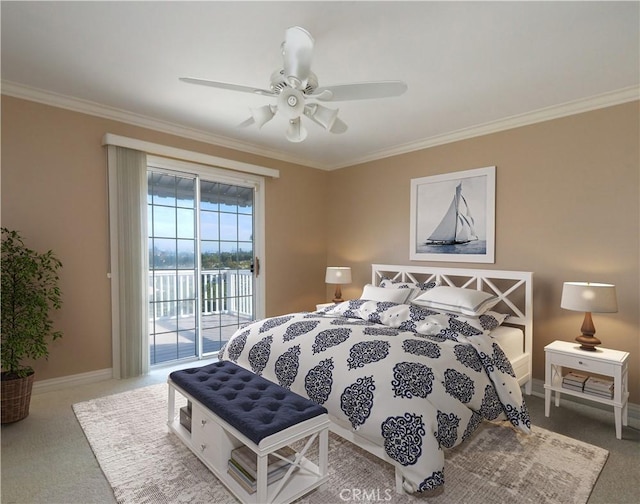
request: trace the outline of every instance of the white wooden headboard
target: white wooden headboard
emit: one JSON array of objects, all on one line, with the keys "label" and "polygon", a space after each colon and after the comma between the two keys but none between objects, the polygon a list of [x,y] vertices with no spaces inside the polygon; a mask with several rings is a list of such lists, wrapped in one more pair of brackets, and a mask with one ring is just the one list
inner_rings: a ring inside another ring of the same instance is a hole
[{"label": "white wooden headboard", "polygon": [[384,277],[403,282],[418,282],[437,281],[442,285],[446,285],[488,292],[499,297],[500,301],[492,310],[509,314],[506,324],[521,327],[524,333],[524,355],[512,363],[520,385],[524,385],[526,394],[531,394],[532,375],[533,325],[533,276],[532,272],[493,270],[480,270],[456,268],[442,268],[423,266],[372,264],[372,283],[377,286]]}]

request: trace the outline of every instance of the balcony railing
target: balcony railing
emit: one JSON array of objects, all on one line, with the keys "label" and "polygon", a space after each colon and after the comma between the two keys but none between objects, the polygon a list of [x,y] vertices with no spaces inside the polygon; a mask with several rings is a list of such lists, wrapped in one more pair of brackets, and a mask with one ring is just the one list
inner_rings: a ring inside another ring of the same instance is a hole
[{"label": "balcony railing", "polygon": [[[248,270],[205,270],[200,274],[201,302],[200,310],[203,315],[220,314],[238,315],[242,317],[253,317],[253,285],[252,272]],[[156,270],[149,273],[149,295],[155,309],[151,316],[156,320],[164,318],[195,316],[197,295],[196,276],[195,272],[186,270],[182,271],[168,270],[169,271]]]}]

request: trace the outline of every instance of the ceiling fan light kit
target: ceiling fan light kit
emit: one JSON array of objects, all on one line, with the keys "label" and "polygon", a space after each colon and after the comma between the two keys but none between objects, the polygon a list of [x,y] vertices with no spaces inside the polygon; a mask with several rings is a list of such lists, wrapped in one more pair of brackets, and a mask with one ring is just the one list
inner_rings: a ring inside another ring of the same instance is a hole
[{"label": "ceiling fan light kit", "polygon": [[325,129],[331,131],[337,119],[339,109],[331,109],[318,104],[311,104],[306,106],[304,111],[305,115],[321,126]]},{"label": "ceiling fan light kit", "polygon": [[275,106],[268,105],[264,106],[250,109],[252,115],[251,122],[255,122],[259,129],[274,117],[276,110]]},{"label": "ceiling fan light kit", "polygon": [[294,143],[301,142],[305,140],[308,134],[306,129],[301,123],[300,119],[296,118],[289,121],[289,126],[286,133],[286,137],[289,141]]},{"label": "ceiling fan light kit", "polygon": [[305,116],[331,133],[338,134],[346,132],[348,128],[346,124],[338,118],[339,109],[332,109],[313,102],[307,104],[307,100],[332,101],[339,101],[384,98],[399,96],[408,90],[405,82],[398,81],[364,82],[319,88],[317,76],[311,71],[311,63],[315,41],[308,31],[297,25],[286,30],[285,39],[282,44],[283,68],[272,73],[271,77],[270,90],[188,77],[179,79],[183,82],[234,91],[252,93],[277,99],[277,104],[251,108],[251,117],[239,125],[243,127],[255,124],[260,129],[278,113],[287,118],[290,123],[285,135],[290,142],[303,142],[307,136],[307,131],[301,123],[301,116]]},{"label": "ceiling fan light kit", "polygon": [[299,118],[302,113],[303,113],[305,105],[305,100],[301,91],[293,88],[285,88],[280,91],[277,103],[277,110],[283,114],[286,117],[290,119]]}]

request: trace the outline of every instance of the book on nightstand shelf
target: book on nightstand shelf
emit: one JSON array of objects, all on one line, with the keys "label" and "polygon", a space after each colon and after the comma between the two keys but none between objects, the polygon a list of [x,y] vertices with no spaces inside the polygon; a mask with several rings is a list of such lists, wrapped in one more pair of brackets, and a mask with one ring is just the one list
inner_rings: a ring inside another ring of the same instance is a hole
[{"label": "book on nightstand shelf", "polygon": [[[231,459],[228,460],[228,472],[243,488],[249,494],[255,493],[257,489],[257,483],[256,479],[252,477],[242,468],[238,466],[238,464]],[[288,466],[283,466],[278,469],[268,474],[267,485],[269,485],[276,481],[282,479],[288,470]]]},{"label": "book on nightstand shelf", "polygon": [[575,372],[568,372],[563,378],[562,383],[562,387],[572,390],[580,391],[582,392],[589,376]]},{"label": "book on nightstand shelf", "polygon": [[256,492],[257,488],[255,481],[255,479],[252,484],[248,482],[247,478],[240,474],[237,469],[232,463],[229,459],[228,468],[228,473],[247,493],[252,494]]},{"label": "book on nightstand shelf", "polygon": [[[257,488],[257,456],[251,449],[246,446],[242,446],[231,451],[231,457],[228,461],[228,473],[250,494],[255,493]],[[284,477],[291,464],[295,459],[296,451],[286,446],[276,451],[278,454],[285,458],[284,460],[273,454],[268,455],[267,464],[267,484],[270,484]]]},{"label": "book on nightstand shelf", "polygon": [[584,388],[585,393],[609,399],[613,398],[614,390],[614,381],[609,379],[592,377],[589,377],[585,383]]}]

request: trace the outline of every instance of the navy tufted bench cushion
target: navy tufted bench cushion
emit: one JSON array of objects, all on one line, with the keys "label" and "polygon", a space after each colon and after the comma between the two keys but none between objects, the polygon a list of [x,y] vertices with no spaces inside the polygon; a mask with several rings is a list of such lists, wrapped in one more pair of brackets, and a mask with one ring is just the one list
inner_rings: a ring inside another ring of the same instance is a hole
[{"label": "navy tufted bench cushion", "polygon": [[202,404],[257,444],[264,438],[311,418],[328,412],[325,408],[289,390],[228,361],[221,361],[202,367],[172,372],[169,379]]}]

